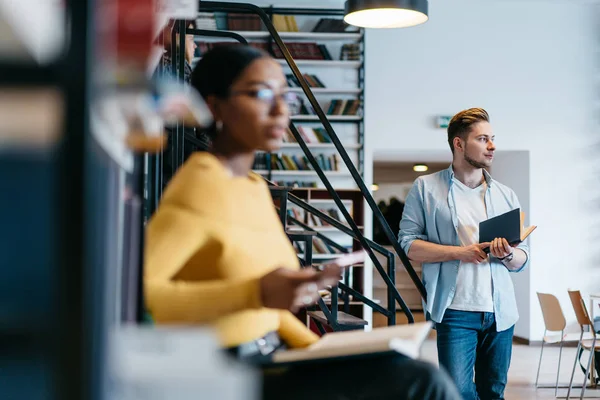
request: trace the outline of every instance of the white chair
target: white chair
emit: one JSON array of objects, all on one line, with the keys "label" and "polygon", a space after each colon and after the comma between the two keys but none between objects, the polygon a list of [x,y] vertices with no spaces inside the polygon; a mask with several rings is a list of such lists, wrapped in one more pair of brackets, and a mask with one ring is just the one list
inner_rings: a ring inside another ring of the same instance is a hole
[{"label": "white chair", "polygon": [[[579,341],[579,334],[565,334],[564,330],[566,326],[566,320],[558,299],[554,295],[550,294],[537,292],[537,294],[543,315],[545,327],[535,384],[536,388],[555,388],[555,398],[557,395],[558,383],[562,353],[563,344],[569,342],[574,343]],[[556,375],[556,383],[552,386],[542,386],[538,385],[540,371],[545,344],[551,345],[560,344],[559,357]],[[548,332],[560,332],[560,334],[548,335]]]},{"label": "white chair", "polygon": [[[576,354],[579,354],[580,347],[590,351],[590,355],[588,359],[587,366],[584,372],[584,379],[581,392],[580,399],[583,399],[585,391],[588,374],[591,371],[592,361],[596,349],[600,349],[600,343],[597,343],[598,336],[594,332],[594,325],[590,318],[584,301],[581,295],[580,291],[568,291],[578,323],[581,327],[581,331]],[[567,399],[569,399],[574,375],[578,360],[576,356],[573,368],[567,395]],[[585,337],[585,327],[588,327],[592,338],[587,340]]]}]

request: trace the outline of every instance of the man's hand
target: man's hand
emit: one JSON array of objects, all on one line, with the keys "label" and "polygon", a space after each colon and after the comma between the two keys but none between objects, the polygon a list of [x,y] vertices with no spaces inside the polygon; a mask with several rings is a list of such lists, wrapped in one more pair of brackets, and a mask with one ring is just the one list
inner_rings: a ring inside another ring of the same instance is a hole
[{"label": "man's hand", "polygon": [[488,258],[487,254],[483,250],[488,247],[490,247],[490,242],[484,242],[486,243],[475,244],[465,247],[461,247],[459,252],[458,259],[463,262],[467,263],[471,263],[478,264],[482,262]]},{"label": "man's hand", "polygon": [[502,238],[495,238],[490,245],[490,254],[495,257],[500,259],[509,256],[513,252],[513,248],[509,244],[506,239]]}]

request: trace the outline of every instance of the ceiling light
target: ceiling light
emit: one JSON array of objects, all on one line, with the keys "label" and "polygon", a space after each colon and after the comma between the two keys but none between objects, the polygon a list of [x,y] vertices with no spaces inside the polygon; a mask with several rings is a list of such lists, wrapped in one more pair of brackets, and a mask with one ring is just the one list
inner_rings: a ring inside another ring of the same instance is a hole
[{"label": "ceiling light", "polygon": [[415,164],[413,167],[413,171],[418,172],[425,172],[428,170],[428,166],[425,164]]},{"label": "ceiling light", "polygon": [[366,28],[396,28],[409,27],[421,24],[428,20],[428,0],[347,0],[345,4],[345,22],[351,25]]},{"label": "ceiling light", "polygon": [[375,184],[372,184],[371,186],[371,190],[373,191],[377,191],[379,189],[379,185]]}]

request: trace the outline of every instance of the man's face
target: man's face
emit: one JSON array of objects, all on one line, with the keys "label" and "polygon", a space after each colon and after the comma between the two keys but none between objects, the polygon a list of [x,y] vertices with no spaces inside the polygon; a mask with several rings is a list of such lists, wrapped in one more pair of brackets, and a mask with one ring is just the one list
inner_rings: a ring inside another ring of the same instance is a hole
[{"label": "man's face", "polygon": [[463,155],[465,160],[475,168],[486,168],[492,165],[495,149],[496,149],[494,144],[495,136],[493,135],[491,126],[488,122],[482,121],[471,126],[471,130],[466,141],[461,141],[463,145]]}]

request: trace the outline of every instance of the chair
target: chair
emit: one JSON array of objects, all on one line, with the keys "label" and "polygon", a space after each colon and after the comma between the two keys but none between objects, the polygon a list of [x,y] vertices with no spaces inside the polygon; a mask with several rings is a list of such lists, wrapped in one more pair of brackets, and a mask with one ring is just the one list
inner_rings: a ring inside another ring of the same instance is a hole
[{"label": "chair", "polygon": [[[595,350],[600,348],[600,343],[597,343],[598,335],[594,334],[594,325],[590,318],[584,301],[581,295],[580,291],[568,291],[569,295],[577,320],[577,321],[581,328],[581,332],[577,350],[578,355],[580,348],[583,348],[590,351],[590,355],[588,361],[584,374],[584,379],[580,399],[583,399],[586,387],[587,378],[591,365]],[[568,400],[570,397],[570,393],[577,363],[577,357],[576,357],[573,368],[567,395]],[[592,333],[592,339],[585,339],[584,336],[586,325]]]},{"label": "chair", "polygon": [[[564,343],[573,342],[578,342],[580,335],[566,334],[565,336],[564,330],[566,326],[566,320],[558,299],[554,295],[550,294],[537,292],[538,297],[544,321],[545,327],[538,367],[535,384],[536,388],[541,387],[555,387],[555,396],[557,396],[558,383],[563,345]],[[538,383],[544,348],[544,344],[557,344],[560,343],[559,357],[556,378],[556,382],[554,386],[539,386]],[[560,332],[560,335],[547,335],[548,332]]]}]

